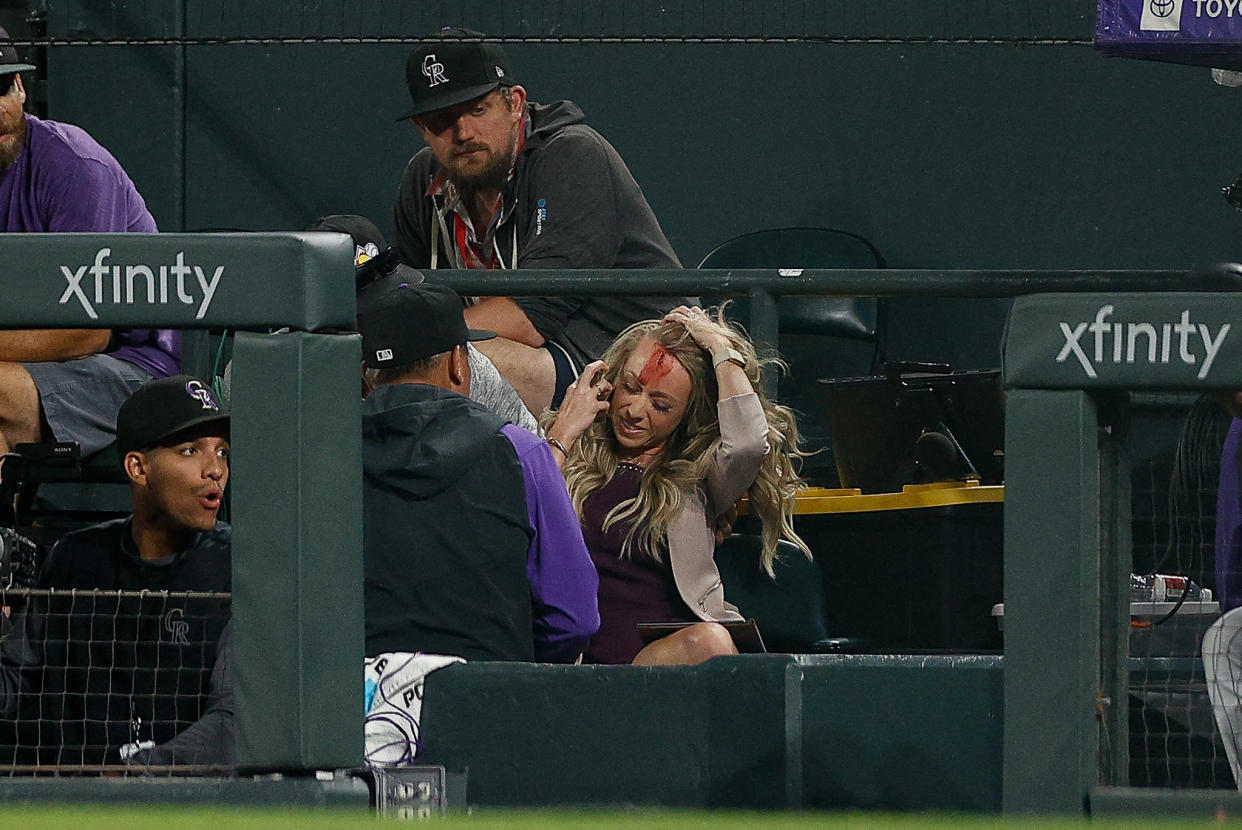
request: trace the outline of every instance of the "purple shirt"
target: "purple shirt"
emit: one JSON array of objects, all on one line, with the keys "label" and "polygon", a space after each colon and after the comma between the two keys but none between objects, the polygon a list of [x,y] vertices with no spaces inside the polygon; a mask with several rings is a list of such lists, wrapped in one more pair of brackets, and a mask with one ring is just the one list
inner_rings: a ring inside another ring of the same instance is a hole
[{"label": "purple shirt", "polygon": [[632,518],[616,522],[605,531],[603,526],[606,516],[619,505],[637,496],[644,472],[641,467],[622,462],[608,482],[585,499],[583,506],[584,538],[600,579],[599,604],[601,623],[600,630],[592,639],[584,657],[584,663],[629,664],[644,646],[638,628],[639,623],[697,621],[679,594],[667,553],[660,561],[644,549],[633,549],[628,556],[623,556],[624,540],[634,523]]},{"label": "purple shirt", "polygon": [[[135,232],[156,233],[159,229],[130,178],[112,155],[81,128],[68,124],[44,120],[25,114],[27,131],[24,145],[15,163],[0,175],[0,232]],[[180,339],[178,333],[170,330],[135,329],[115,332],[108,353],[137,365],[158,377],[175,374],[180,368]]]},{"label": "purple shirt", "polygon": [[574,662],[600,625],[597,602],[598,577],[583,540],[582,532],[565,487],[564,480],[547,444],[532,433],[512,424],[505,424],[501,431],[514,447],[522,469],[529,523],[535,532],[528,550],[526,571],[531,593],[535,659],[541,662]]}]

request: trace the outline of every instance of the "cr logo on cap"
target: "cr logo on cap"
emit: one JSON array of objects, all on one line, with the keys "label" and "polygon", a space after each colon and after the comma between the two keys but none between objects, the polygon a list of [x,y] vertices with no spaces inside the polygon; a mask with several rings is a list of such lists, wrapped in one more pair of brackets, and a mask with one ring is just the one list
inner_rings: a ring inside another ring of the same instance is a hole
[{"label": "cr logo on cap", "polygon": [[210,410],[218,410],[219,406],[215,403],[210,390],[197,380],[190,380],[185,386],[187,393],[192,397],[201,402],[203,409]]},{"label": "cr logo on cap", "polygon": [[444,74],[444,65],[436,61],[435,53],[426,55],[422,63],[421,71],[429,80],[429,88],[448,81]]}]

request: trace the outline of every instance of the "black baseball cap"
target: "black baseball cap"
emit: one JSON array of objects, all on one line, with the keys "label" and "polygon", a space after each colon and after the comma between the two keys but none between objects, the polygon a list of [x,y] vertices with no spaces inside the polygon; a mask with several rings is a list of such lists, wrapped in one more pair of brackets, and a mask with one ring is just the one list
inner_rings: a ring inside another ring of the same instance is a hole
[{"label": "black baseball cap", "polygon": [[501,86],[512,86],[517,83],[505,53],[499,44],[484,41],[482,33],[466,29],[447,28],[428,38],[408,56],[406,67],[406,78],[413,105],[398,121],[475,99]]},{"label": "black baseball cap", "polygon": [[221,408],[208,383],[194,376],[182,374],[150,381],[138,389],[121,407],[117,415],[116,445],[121,462],[129,452],[150,448],[188,429],[210,423],[219,422],[227,425],[230,417],[228,411]]},{"label": "black baseball cap", "polygon": [[466,326],[461,298],[451,289],[440,284],[424,283],[420,285],[402,285],[381,293],[368,293],[359,298],[358,323],[362,339],[363,358],[367,367],[376,369],[399,368],[429,357],[449,351],[470,341],[488,340],[497,337],[496,332],[470,329]]},{"label": "black baseball cap", "polygon": [[10,43],[10,37],[6,29],[0,25],[0,76],[8,75],[19,72],[32,71],[36,69],[34,65],[24,62],[19,57],[16,49]]},{"label": "black baseball cap", "polygon": [[389,247],[382,234],[374,223],[367,218],[359,215],[344,215],[339,214],[320,217],[306,230],[345,233],[353,239],[355,246],[354,267],[357,267],[379,255]]},{"label": "black baseball cap", "polygon": [[383,290],[403,284],[417,284],[423,282],[423,274],[400,261],[396,252],[389,247],[382,234],[371,220],[359,215],[337,215],[320,217],[306,230],[345,233],[353,239],[355,247],[355,291],[361,293],[364,289]]}]

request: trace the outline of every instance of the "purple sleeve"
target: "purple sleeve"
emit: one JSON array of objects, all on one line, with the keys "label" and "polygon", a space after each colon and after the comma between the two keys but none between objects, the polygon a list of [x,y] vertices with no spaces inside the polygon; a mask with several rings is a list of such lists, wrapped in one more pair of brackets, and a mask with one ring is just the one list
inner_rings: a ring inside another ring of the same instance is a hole
[{"label": "purple sleeve", "polygon": [[63,232],[137,232],[156,233],[158,229],[144,202],[124,172],[118,168],[114,170],[96,159],[83,159],[76,165],[73,175],[62,178],[60,184],[64,191],[51,201],[53,209],[49,219],[48,231]]},{"label": "purple sleeve", "polygon": [[580,655],[599,626],[597,598],[598,576],[585,545],[579,523],[565,488],[564,482],[547,445],[531,433],[508,423],[501,429],[514,446],[522,467],[529,518],[534,534],[528,553],[527,574],[531,588],[535,655],[539,662],[573,662]]}]

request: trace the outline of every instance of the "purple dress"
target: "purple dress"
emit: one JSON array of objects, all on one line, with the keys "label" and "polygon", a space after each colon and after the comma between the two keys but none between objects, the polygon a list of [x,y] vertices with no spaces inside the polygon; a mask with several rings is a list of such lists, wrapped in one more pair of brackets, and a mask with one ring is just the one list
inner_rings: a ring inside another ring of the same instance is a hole
[{"label": "purple dress", "polygon": [[667,552],[659,562],[646,551],[632,550],[628,557],[621,556],[623,542],[634,522],[625,520],[612,525],[606,532],[602,529],[605,516],[617,505],[637,496],[644,468],[623,462],[604,486],[586,498],[583,504],[583,536],[599,576],[599,603],[600,627],[588,646],[583,661],[588,663],[629,664],[643,646],[636,624],[650,622],[696,622],[696,618],[682,600],[675,583]]}]

